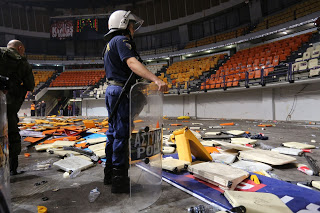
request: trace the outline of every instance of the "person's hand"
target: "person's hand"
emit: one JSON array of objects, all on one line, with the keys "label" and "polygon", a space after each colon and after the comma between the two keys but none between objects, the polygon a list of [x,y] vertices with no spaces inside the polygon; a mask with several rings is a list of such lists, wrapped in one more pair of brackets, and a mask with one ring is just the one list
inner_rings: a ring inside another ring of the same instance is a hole
[{"label": "person's hand", "polygon": [[160,80],[156,80],[158,81],[155,81],[155,85],[156,83],[158,87],[158,91],[164,92],[168,91],[168,85],[164,82]]}]

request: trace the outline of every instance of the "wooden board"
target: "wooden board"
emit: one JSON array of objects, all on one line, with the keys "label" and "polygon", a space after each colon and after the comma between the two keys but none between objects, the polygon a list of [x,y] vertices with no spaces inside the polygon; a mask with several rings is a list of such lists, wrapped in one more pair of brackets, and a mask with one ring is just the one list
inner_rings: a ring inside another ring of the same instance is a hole
[{"label": "wooden board", "polygon": [[220,135],[222,133],[220,132],[206,132],[205,135]]},{"label": "wooden board", "polygon": [[256,140],[255,140],[247,138],[231,138],[231,143],[234,144],[244,145],[247,144],[254,144],[258,141]]},{"label": "wooden board", "polygon": [[87,148],[94,152],[100,150],[105,150],[106,144],[107,143],[101,143],[93,145],[92,145]]},{"label": "wooden board", "polygon": [[296,156],[304,154],[302,153],[304,152],[300,149],[298,149],[283,147],[278,147],[270,150],[273,151],[283,154],[292,155]]},{"label": "wooden board", "polygon": [[213,159],[213,161],[217,162],[221,162],[226,164],[230,164],[234,162],[236,158],[236,155],[225,153],[211,153],[211,155]]},{"label": "wooden board", "polygon": [[257,161],[265,163],[272,165],[282,165],[296,161],[296,158],[271,151],[267,150],[256,149],[252,150],[240,151],[240,153],[239,158],[249,160]]},{"label": "wooden board", "polygon": [[313,187],[314,187],[320,190],[320,181],[312,181],[311,183]]},{"label": "wooden board", "polygon": [[108,138],[104,137],[100,137],[98,138],[87,139],[86,141],[87,143],[92,145],[95,144],[99,143],[106,142],[106,139]]},{"label": "wooden board", "polygon": [[234,168],[228,165],[220,163],[208,162],[203,162],[205,163],[201,163],[194,165],[192,165],[188,167],[188,171],[192,173],[198,178],[211,183],[220,187],[220,188],[233,190],[237,185],[249,176],[249,173],[240,169]]},{"label": "wooden board", "polygon": [[212,146],[215,146],[220,145],[220,141],[212,140],[200,140],[200,143],[204,146],[210,146],[208,147]]},{"label": "wooden board", "polygon": [[283,145],[283,146],[291,148],[302,149],[312,149],[316,147],[313,145],[306,144],[298,142],[286,142],[281,144]]},{"label": "wooden board", "polygon": [[53,154],[63,157],[65,156],[76,155],[74,156],[78,155],[82,155],[80,153],[73,151],[69,150],[57,149],[52,149],[50,150],[54,153]]},{"label": "wooden board", "polygon": [[65,146],[74,146],[75,142],[73,141],[56,141],[52,144],[52,148],[61,148]]},{"label": "wooden board", "polygon": [[268,171],[272,170],[272,167],[266,164],[259,162],[255,162],[241,160],[231,164],[230,166],[244,170],[250,172],[264,171]]},{"label": "wooden board", "polygon": [[172,158],[164,158],[162,161],[162,169],[173,172],[177,172],[183,170],[181,169],[186,169],[191,163],[189,162],[176,159]]},{"label": "wooden board", "polygon": [[101,158],[105,158],[106,156],[104,148],[103,150],[98,150],[94,152],[96,156],[100,157]]},{"label": "wooden board", "polygon": [[225,132],[232,135],[236,135],[239,136],[237,135],[242,135],[246,132],[245,131],[239,130],[230,130]]},{"label": "wooden board", "polygon": [[242,150],[252,150],[253,148],[241,145],[228,143],[229,142],[221,142],[223,141],[219,142],[221,146],[223,146],[231,149]]},{"label": "wooden board", "polygon": [[72,156],[58,161],[52,164],[55,166],[67,172],[72,171],[74,171],[78,169],[83,170],[88,168],[94,165],[93,162],[90,162],[77,156]]},{"label": "wooden board", "polygon": [[36,145],[35,147],[36,151],[42,151],[46,150],[50,148],[52,148],[52,144],[44,144],[42,145]]},{"label": "wooden board", "polygon": [[163,146],[162,149],[163,154],[171,154],[175,152],[175,148],[170,146]]},{"label": "wooden board", "polygon": [[254,192],[234,191],[225,191],[224,195],[233,207],[236,207],[241,205],[245,207],[246,209],[246,213],[273,213],[271,212],[278,213],[292,213],[292,212],[276,195],[269,193]]}]

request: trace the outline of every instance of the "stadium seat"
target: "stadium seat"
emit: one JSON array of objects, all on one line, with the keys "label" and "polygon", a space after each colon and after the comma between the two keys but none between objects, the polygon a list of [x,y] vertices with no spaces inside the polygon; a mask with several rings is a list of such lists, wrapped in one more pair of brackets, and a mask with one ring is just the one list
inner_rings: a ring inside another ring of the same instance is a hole
[{"label": "stadium seat", "polygon": [[319,50],[314,50],[312,53],[311,59],[312,57],[312,59],[315,58],[319,58],[320,52]]},{"label": "stadium seat", "polygon": [[305,61],[310,59],[311,54],[309,53],[311,52],[304,52],[303,55],[302,59]]},{"label": "stadium seat", "polygon": [[309,52],[311,55],[314,50],[314,47],[310,47],[308,48],[307,48],[306,52]]},{"label": "stadium seat", "polygon": [[313,69],[314,67],[318,66],[318,59],[312,59],[308,61],[308,67],[309,69]]},{"label": "stadium seat", "polygon": [[298,58],[294,60],[296,61],[294,62],[299,62],[304,60],[302,58]]},{"label": "stadium seat", "polygon": [[308,67],[308,63],[305,61],[301,62],[298,63],[300,63],[299,66],[299,71],[303,71],[307,69]]},{"label": "stadium seat", "polygon": [[293,72],[298,71],[299,71],[299,64],[302,62],[295,62],[297,63],[292,64],[292,71],[295,71]]}]

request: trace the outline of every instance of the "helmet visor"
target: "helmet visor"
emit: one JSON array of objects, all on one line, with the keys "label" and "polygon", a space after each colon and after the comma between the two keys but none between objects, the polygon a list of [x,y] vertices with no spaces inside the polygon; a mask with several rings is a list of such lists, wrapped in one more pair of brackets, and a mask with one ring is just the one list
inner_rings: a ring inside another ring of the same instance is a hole
[{"label": "helmet visor", "polygon": [[133,14],[129,14],[133,16],[133,20],[132,18],[133,24],[133,28],[135,32],[141,27],[144,22],[144,20],[143,20],[137,16]]}]

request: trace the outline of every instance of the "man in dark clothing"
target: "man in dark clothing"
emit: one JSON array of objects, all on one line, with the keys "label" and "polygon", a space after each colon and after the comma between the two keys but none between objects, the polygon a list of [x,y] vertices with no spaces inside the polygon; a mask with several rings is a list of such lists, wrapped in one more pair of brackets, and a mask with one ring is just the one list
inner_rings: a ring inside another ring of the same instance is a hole
[{"label": "man in dark clothing", "polygon": [[36,108],[37,116],[40,117],[41,115],[41,102],[39,101],[36,106]]},{"label": "man in dark clothing", "polygon": [[[109,84],[106,90],[106,105],[109,117],[114,107],[125,83],[128,79],[131,73],[134,72],[137,78],[141,77],[156,83],[160,91],[167,91],[167,85],[152,73],[142,64],[136,59],[135,46],[132,39],[134,32],[142,25],[143,21],[129,11],[118,10],[110,15],[108,25],[110,31],[104,36],[108,43],[105,48],[104,59],[104,66]],[[128,144],[129,134],[129,98],[125,95],[122,99],[115,115],[109,122],[109,128],[106,134],[108,139],[105,150],[106,154],[106,166],[104,170],[105,175],[104,180],[104,184],[112,184],[111,193],[129,193],[129,186],[128,170],[129,162]]]},{"label": "man in dark clothing", "polygon": [[[7,61],[8,64],[14,62],[16,67],[7,77],[9,77],[10,86],[8,91],[6,95],[7,103],[8,134],[9,138],[9,152],[10,174],[14,175],[18,174],[17,170],[18,166],[18,156],[21,151],[21,139],[18,126],[19,119],[17,114],[20,109],[23,102],[25,98],[27,91],[33,91],[35,85],[34,78],[32,71],[32,67],[24,56],[25,48],[21,41],[17,40],[11,40],[7,45],[7,52],[12,60],[11,62]],[[4,48],[1,49],[4,50]]]},{"label": "man in dark clothing", "polygon": [[42,101],[41,106],[41,116],[45,116],[46,105],[45,101]]}]

